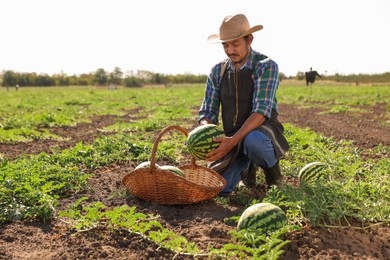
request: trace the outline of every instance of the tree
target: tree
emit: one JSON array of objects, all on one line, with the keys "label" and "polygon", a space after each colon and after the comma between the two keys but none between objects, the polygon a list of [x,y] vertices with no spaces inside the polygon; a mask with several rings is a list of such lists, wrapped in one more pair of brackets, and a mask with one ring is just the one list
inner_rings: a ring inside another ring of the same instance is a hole
[{"label": "tree", "polygon": [[36,81],[36,86],[55,86],[56,83],[54,79],[48,75],[46,74],[41,74],[37,76]]},{"label": "tree", "polygon": [[298,80],[302,80],[305,79],[305,73],[304,72],[298,71],[296,75],[296,79]]},{"label": "tree", "polygon": [[169,81],[168,77],[167,77],[164,75],[159,73],[155,73],[152,78],[152,82],[155,84],[160,84],[169,85],[170,82]]},{"label": "tree", "polygon": [[18,77],[18,82],[19,86],[36,86],[37,73],[20,73]]},{"label": "tree", "polygon": [[77,82],[76,85],[82,86],[86,86],[91,85],[95,82],[95,78],[89,74],[82,74],[77,78]]},{"label": "tree", "polygon": [[283,72],[279,72],[279,80],[281,81],[287,78],[287,77]]},{"label": "tree", "polygon": [[139,78],[129,75],[130,76],[126,76],[124,80],[124,85],[127,87],[142,87],[143,85],[142,80]]},{"label": "tree", "polygon": [[102,68],[99,68],[94,74],[94,83],[98,85],[104,85],[106,84],[108,79],[106,71]]},{"label": "tree", "polygon": [[5,71],[3,75],[3,81],[2,85],[10,87],[11,86],[15,86],[18,82],[18,78],[16,73],[12,71],[8,70],[9,71]]},{"label": "tree", "polygon": [[70,78],[64,73],[62,72],[59,74],[55,74],[52,76],[54,79],[56,83],[56,86],[69,86],[70,82]]},{"label": "tree", "polygon": [[109,78],[110,83],[117,84],[118,84],[118,85],[122,83],[122,79],[123,73],[119,67],[115,67],[114,71],[110,73],[110,80]]}]

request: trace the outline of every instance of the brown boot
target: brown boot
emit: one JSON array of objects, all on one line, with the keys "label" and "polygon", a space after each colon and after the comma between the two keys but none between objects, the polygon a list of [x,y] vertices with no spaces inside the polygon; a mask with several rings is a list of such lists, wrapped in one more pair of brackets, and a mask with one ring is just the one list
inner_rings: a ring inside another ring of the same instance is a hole
[{"label": "brown boot", "polygon": [[273,167],[265,169],[263,169],[265,176],[266,181],[268,185],[268,186],[275,185],[280,188],[282,188],[284,185],[283,177],[280,170],[279,161],[273,166]]},{"label": "brown boot", "polygon": [[248,167],[244,172],[242,175],[242,181],[246,187],[255,187],[256,185],[256,174],[258,167],[254,164],[251,162]]}]

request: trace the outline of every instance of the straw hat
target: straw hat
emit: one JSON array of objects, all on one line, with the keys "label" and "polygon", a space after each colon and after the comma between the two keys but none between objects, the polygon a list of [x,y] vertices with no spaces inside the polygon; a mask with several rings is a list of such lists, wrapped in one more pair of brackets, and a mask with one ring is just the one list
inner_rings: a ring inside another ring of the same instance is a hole
[{"label": "straw hat", "polygon": [[259,30],[263,29],[263,25],[257,25],[250,27],[247,17],[243,14],[238,14],[233,16],[226,16],[223,21],[219,29],[219,34],[214,34],[209,36],[207,40],[213,43],[218,43],[230,41],[243,37]]}]

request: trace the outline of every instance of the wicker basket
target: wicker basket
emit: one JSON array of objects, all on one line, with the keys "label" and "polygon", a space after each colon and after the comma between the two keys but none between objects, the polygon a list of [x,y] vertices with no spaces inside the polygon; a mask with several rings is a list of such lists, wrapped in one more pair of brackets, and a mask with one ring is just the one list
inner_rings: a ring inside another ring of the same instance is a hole
[{"label": "wicker basket", "polygon": [[122,183],[129,191],[133,195],[147,201],[152,201],[161,204],[167,205],[188,204],[192,204],[211,199],[221,192],[226,185],[226,181],[221,175],[207,167],[196,165],[193,155],[190,164],[177,167],[184,172],[185,177],[180,176],[169,171],[160,169],[155,167],[155,156],[159,142],[164,134],[171,130],[179,130],[188,137],[188,131],[180,126],[171,125],[165,128],[161,131],[155,140],[151,155],[150,168],[140,168],[132,171],[123,178]]}]

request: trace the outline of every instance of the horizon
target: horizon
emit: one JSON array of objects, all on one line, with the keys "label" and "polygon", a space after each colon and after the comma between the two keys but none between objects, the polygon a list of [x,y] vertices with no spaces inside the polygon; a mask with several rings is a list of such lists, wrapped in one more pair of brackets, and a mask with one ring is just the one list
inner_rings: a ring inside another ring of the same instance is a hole
[{"label": "horizon", "polygon": [[[82,75],[89,75],[95,73],[98,69],[102,68],[98,68],[94,70],[89,72],[83,72],[75,74],[76,73],[70,74],[66,74],[65,72],[53,73],[49,74],[51,73],[40,72],[40,73],[32,71],[27,72],[27,71],[4,70],[0,71],[0,75],[4,72],[8,71],[12,71],[16,73],[24,74],[35,73],[38,75],[47,75],[51,77],[57,75],[64,75],[70,77],[74,76],[78,77]],[[363,75],[370,76],[374,76],[378,75],[378,76],[390,73],[390,70],[385,72],[379,73],[355,73],[345,74],[339,73],[329,74],[329,73],[325,75],[320,73],[322,77],[333,77],[337,75],[342,77],[345,76],[345,77],[352,76],[359,76]],[[160,74],[164,76],[169,76],[186,75],[205,76],[209,76],[206,74],[195,74],[188,72],[190,73],[180,73],[172,74],[166,73],[168,74],[158,72],[150,71],[146,71],[154,74]],[[297,74],[300,73],[304,73],[307,71],[299,71],[294,75],[285,75],[282,70],[278,73],[282,73],[286,76],[286,80],[287,79],[291,78],[292,79],[298,76]],[[133,71],[122,71],[124,75],[131,72],[135,73],[138,71],[144,71],[146,70],[137,70]],[[113,72],[114,68],[113,70],[105,70],[106,74],[107,73]]]},{"label": "horizon", "polygon": [[217,32],[223,18],[230,14],[244,13],[252,26],[259,24],[263,25],[265,29],[254,33],[253,49],[273,58],[279,64],[279,71],[289,77],[313,68],[323,75],[382,74],[390,71],[388,46],[390,46],[390,39],[386,34],[390,19],[386,12],[390,9],[390,1],[382,0],[372,0],[318,1],[300,0],[292,2],[285,0],[270,2],[265,1],[245,0],[239,2],[232,0],[217,0],[210,2],[169,0],[162,2],[154,0],[133,3],[122,0],[113,1],[99,0],[69,1],[29,0],[5,0],[0,3],[0,8],[7,11],[0,16],[1,31],[5,37],[0,46],[0,70],[51,75],[56,74],[77,75],[91,73],[101,68],[109,72],[118,67],[124,72],[143,70],[166,75],[191,74],[196,75],[208,75],[210,68],[226,57],[221,44],[211,44],[206,41],[208,36]]}]

